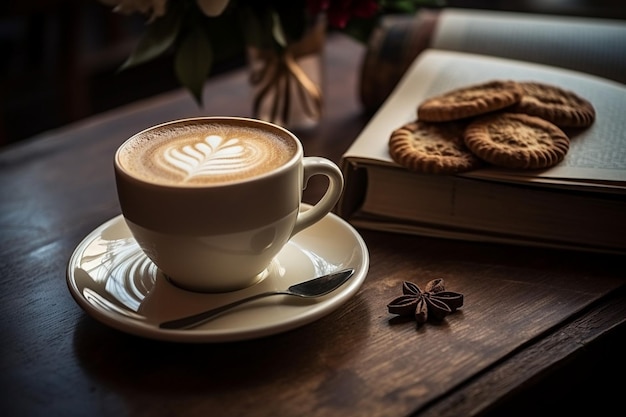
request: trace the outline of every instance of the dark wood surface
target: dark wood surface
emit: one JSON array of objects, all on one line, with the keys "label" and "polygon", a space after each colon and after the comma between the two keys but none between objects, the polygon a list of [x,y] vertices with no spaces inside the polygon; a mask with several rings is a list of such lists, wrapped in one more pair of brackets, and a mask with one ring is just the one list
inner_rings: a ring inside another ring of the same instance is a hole
[{"label": "dark wood surface", "polygon": [[[313,323],[282,334],[244,342],[212,344],[183,344],[148,340],[112,329],[91,318],[74,302],[67,288],[65,270],[75,246],[94,228],[119,213],[112,170],[113,152],[129,135],[162,121],[199,115],[251,115],[246,73],[236,71],[210,80],[205,89],[205,108],[199,109],[184,91],[176,91],[106,113],[3,149],[0,153],[0,338],[0,414],[7,416],[388,416],[561,415],[567,412],[600,412],[618,404],[624,383],[619,379],[624,371],[626,301],[624,257],[443,240],[360,230],[370,252],[370,269],[365,283],[353,298],[329,315]],[[325,155],[337,161],[367,122],[358,100],[359,71],[364,48],[343,36],[331,36],[326,55],[326,108],[321,126],[308,132],[299,132],[307,155]],[[432,278],[444,278],[448,289],[465,294],[465,306],[442,322],[416,328],[415,323],[388,314],[386,304],[400,294],[403,280],[423,285]],[[304,197],[309,202],[319,197],[319,185],[313,184]]]}]

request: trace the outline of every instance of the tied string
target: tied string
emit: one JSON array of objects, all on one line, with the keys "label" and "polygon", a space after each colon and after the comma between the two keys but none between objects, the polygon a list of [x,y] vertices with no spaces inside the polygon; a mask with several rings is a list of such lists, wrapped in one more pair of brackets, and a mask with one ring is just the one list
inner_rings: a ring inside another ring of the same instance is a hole
[{"label": "tied string", "polygon": [[269,101],[271,110],[270,115],[271,121],[275,121],[281,118],[285,123],[289,123],[292,93],[292,88],[295,88],[295,95],[301,104],[301,108],[305,115],[313,120],[320,117],[322,105],[322,93],[320,89],[311,79],[299,65],[292,52],[287,49],[281,53],[276,53],[272,51],[257,51],[258,57],[262,63],[260,68],[251,72],[250,79],[251,84],[259,89],[255,93],[253,105],[254,114],[258,116],[264,102]]},{"label": "tied string", "polygon": [[[251,66],[250,83],[255,89],[253,105],[254,116],[259,117],[264,111],[271,122],[281,120],[288,125],[291,121],[290,116],[304,117],[317,121],[321,114],[323,101],[321,88],[305,70],[305,65],[315,65],[314,71],[319,71],[321,76],[321,69],[315,55],[320,54],[324,47],[326,24],[324,16],[319,16],[301,40],[289,44],[286,48],[278,52],[272,49],[249,48]],[[310,58],[310,62],[305,62],[306,58]],[[298,101],[292,104],[292,99]]]}]

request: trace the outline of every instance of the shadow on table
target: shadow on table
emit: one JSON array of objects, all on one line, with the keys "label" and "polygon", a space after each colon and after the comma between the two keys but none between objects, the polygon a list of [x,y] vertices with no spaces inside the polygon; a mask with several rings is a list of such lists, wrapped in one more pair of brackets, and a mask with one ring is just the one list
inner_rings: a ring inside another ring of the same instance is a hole
[{"label": "shadow on table", "polygon": [[[318,390],[317,400],[336,404],[341,401],[341,390],[360,386],[359,376],[350,374],[343,365],[359,355],[355,352],[368,342],[369,311],[364,299],[357,294],[348,304],[315,322],[285,333],[248,341],[210,344],[191,344],[155,341],[134,336],[107,327],[86,315],[79,322],[74,334],[74,349],[80,365],[96,383],[96,390],[112,391],[132,410],[160,409],[172,407],[172,411],[181,412],[195,407],[218,410],[224,415],[270,401],[293,401],[294,385],[299,385],[302,393]],[[284,393],[285,398],[276,398],[277,393]],[[332,384],[337,384],[337,390],[332,389]]]}]

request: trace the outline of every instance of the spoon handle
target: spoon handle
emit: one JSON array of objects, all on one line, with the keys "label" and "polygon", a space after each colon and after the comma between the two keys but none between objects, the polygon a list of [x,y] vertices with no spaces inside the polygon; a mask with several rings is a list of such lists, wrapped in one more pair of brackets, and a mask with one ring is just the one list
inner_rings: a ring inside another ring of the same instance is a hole
[{"label": "spoon handle", "polygon": [[158,327],[165,329],[187,329],[195,327],[208,321],[228,310],[235,307],[248,302],[265,297],[273,295],[286,294],[290,293],[279,291],[270,291],[268,292],[258,293],[254,295],[217,307],[213,309],[189,316],[160,323]]}]

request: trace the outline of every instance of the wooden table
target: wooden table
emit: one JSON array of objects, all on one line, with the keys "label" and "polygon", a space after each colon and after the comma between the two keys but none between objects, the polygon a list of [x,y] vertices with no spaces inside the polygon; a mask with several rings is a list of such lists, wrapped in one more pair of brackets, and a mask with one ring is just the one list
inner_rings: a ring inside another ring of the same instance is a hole
[{"label": "wooden table", "polygon": [[[452,241],[359,230],[370,250],[370,267],[367,279],[356,295],[331,314],[311,324],[281,334],[243,342],[207,344],[183,344],[145,339],[109,328],[85,313],[73,300],[66,285],[66,265],[77,244],[98,225],[119,214],[111,162],[116,147],[130,135],[153,124],[177,118],[212,114],[249,116],[250,104],[246,76],[243,69],[211,80],[205,87],[205,108],[199,109],[184,91],[176,91],[106,113],[0,151],[0,298],[2,350],[0,354],[1,414],[5,416],[353,416],[407,416],[540,415],[557,410],[584,411],[597,415],[619,403],[623,382],[612,385],[607,379],[624,375],[626,299],[625,257]],[[358,77],[364,47],[343,36],[330,36],[326,59],[327,79],[325,116],[319,128],[300,134],[307,155],[325,155],[337,162],[367,121],[358,102]],[[393,319],[385,305],[400,293],[403,280],[423,285],[432,278],[443,278],[450,290],[465,294],[465,306],[439,323],[416,328],[415,322]],[[316,186],[305,195],[310,202],[320,194]]]}]

